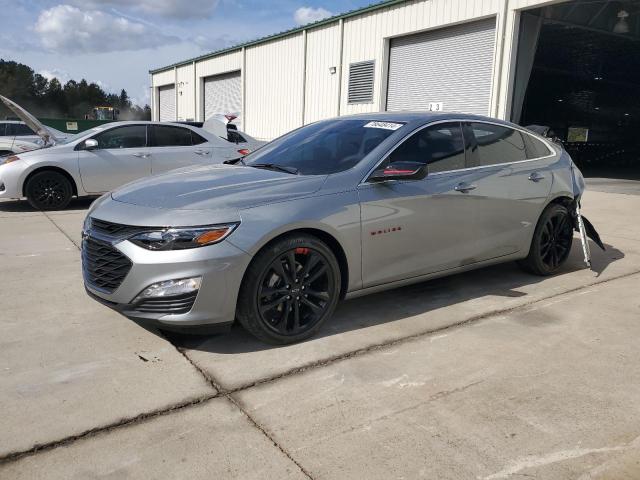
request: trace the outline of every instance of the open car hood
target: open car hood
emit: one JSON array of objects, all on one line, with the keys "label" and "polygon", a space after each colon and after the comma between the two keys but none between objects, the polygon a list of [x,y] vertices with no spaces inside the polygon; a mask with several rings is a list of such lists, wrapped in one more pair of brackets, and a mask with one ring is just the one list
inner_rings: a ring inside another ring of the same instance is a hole
[{"label": "open car hood", "polygon": [[60,140],[46,127],[32,115],[17,104],[11,100],[1,95],[0,96],[0,101],[16,115],[21,120],[42,138],[45,146],[49,145]]}]

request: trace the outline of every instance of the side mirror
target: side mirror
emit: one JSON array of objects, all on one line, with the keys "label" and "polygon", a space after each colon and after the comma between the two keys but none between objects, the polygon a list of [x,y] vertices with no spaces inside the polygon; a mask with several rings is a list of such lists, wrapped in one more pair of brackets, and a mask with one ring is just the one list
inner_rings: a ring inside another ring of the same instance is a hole
[{"label": "side mirror", "polygon": [[418,162],[394,162],[382,168],[376,169],[369,178],[369,181],[376,182],[383,182],[389,180],[420,180],[425,178],[428,173],[428,168],[426,164]]},{"label": "side mirror", "polygon": [[98,148],[98,144],[97,140],[93,139],[86,139],[84,143],[84,149],[87,150],[94,150]]}]

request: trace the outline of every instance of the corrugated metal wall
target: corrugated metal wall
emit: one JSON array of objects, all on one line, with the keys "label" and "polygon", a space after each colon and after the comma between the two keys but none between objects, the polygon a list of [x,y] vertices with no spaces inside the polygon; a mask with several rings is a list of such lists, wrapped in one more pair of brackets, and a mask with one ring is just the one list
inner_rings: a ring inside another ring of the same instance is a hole
[{"label": "corrugated metal wall", "polygon": [[[385,108],[389,43],[391,38],[490,17],[497,17],[494,63],[491,79],[490,113],[503,118],[508,115],[512,73],[514,63],[513,46],[517,39],[518,9],[558,3],[564,0],[413,0],[343,19],[343,55],[340,63],[340,24],[338,20],[331,24],[308,29],[305,33],[295,32],[286,37],[246,47],[243,77],[245,120],[244,130],[258,138],[271,139],[305,123],[333,116],[338,112],[338,103],[341,115],[382,110]],[[178,113],[180,117],[202,119],[202,77],[242,69],[243,65],[243,50],[239,49],[213,58],[197,61],[195,75],[191,66],[177,67],[178,83],[189,80],[187,96],[184,89],[178,100]],[[375,60],[374,102],[349,105],[347,99],[348,65],[363,60]],[[174,72],[172,68],[152,75],[155,93],[158,86],[174,82]],[[336,74],[330,74],[329,67],[337,66]],[[306,66],[305,61],[305,35],[306,39]]]},{"label": "corrugated metal wall", "polygon": [[301,125],[302,121],[304,56],[304,41],[302,33],[294,35],[246,49],[245,108],[245,131],[259,139],[272,139]]},{"label": "corrugated metal wall", "polygon": [[[338,93],[340,78],[340,27],[338,22],[331,25],[309,31],[307,35],[307,58],[305,104],[305,113],[304,117],[305,123],[310,123],[321,119],[330,118],[338,115]],[[332,67],[337,68],[335,73],[329,72]]]},{"label": "corrugated metal wall", "polygon": [[194,68],[193,64],[190,64],[176,68],[176,75],[177,79],[176,83],[177,93],[177,120],[195,120],[195,115],[194,106],[196,90],[196,85],[194,81]]}]

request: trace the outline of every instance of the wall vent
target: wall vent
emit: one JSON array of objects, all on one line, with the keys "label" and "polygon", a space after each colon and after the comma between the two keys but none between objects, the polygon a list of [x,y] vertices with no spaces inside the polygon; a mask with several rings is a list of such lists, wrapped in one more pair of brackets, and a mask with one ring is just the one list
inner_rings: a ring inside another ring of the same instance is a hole
[{"label": "wall vent", "polygon": [[373,60],[369,61],[359,62],[350,64],[349,68],[348,101],[349,104],[364,103],[372,103],[373,101],[375,62]]}]

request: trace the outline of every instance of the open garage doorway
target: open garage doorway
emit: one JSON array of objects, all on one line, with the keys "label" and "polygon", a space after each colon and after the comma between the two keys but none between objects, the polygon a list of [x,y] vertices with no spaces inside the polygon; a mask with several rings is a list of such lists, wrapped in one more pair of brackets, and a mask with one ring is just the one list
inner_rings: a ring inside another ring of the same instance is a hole
[{"label": "open garage doorway", "polygon": [[523,12],[521,16],[512,109],[512,120],[522,125],[547,125],[563,143],[586,176],[640,179],[640,0],[619,1],[601,0],[576,0]]}]

